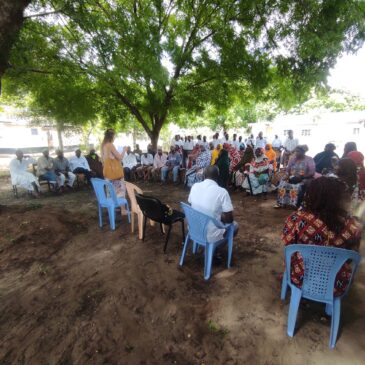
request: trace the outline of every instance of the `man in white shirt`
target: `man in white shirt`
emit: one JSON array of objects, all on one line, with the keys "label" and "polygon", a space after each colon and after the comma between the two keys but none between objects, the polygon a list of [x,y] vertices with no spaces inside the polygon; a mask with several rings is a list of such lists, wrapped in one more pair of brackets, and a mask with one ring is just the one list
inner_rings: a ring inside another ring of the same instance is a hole
[{"label": "man in white shirt", "polygon": [[188,156],[192,151],[194,148],[194,142],[191,136],[187,136],[185,141],[183,145],[183,156],[182,167],[186,167],[186,163]]},{"label": "man in white shirt", "polygon": [[255,147],[258,148],[265,149],[266,144],[266,140],[263,136],[263,132],[259,132],[258,136],[256,140]]},{"label": "man in white shirt", "polygon": [[49,152],[48,149],[47,149],[42,152],[43,156],[39,157],[37,161],[37,176],[42,180],[48,181],[51,184],[56,188],[57,186],[57,177],[55,173],[53,163],[53,159],[49,156]]},{"label": "man in white shirt", "polygon": [[93,176],[88,163],[85,157],[81,155],[81,151],[82,150],[78,149],[75,152],[75,156],[71,157],[69,161],[70,166],[70,170],[75,174],[81,174],[85,175],[86,178],[90,185],[90,180]]},{"label": "man in white shirt", "polygon": [[217,134],[216,132],[213,136],[213,138],[211,142],[213,144],[214,148],[215,149],[220,142],[218,138],[219,136],[218,132]]},{"label": "man in white shirt", "polygon": [[296,139],[295,140],[294,135],[292,130],[289,130],[288,133],[288,137],[284,143],[283,148],[284,146],[284,152],[282,158],[282,163],[284,167],[286,166],[288,162],[290,157],[294,152],[295,148],[299,145],[299,143],[298,139]]},{"label": "man in white shirt", "polygon": [[253,148],[255,148],[255,141],[254,136],[252,133],[246,140],[246,145],[250,145]]},{"label": "man in white shirt", "polygon": [[152,154],[151,154],[146,151],[142,154],[141,159],[141,165],[136,168],[136,173],[139,178],[143,178],[144,182],[145,181],[148,179],[149,173],[148,175],[149,168],[153,166],[154,159],[153,158]]},{"label": "man in white shirt", "polygon": [[131,181],[131,177],[133,172],[136,170],[138,163],[136,157],[131,151],[131,150],[130,146],[127,146],[126,152],[123,158],[123,164],[124,176],[126,181]]},{"label": "man in white shirt", "polygon": [[27,171],[29,165],[35,163],[35,160],[29,156],[24,156],[23,151],[17,149],[15,153],[17,158],[12,159],[9,166],[11,178],[12,186],[19,186],[31,192],[34,196],[38,197],[39,193],[39,187],[40,189],[39,183],[36,177],[32,173]]},{"label": "man in white shirt", "polygon": [[[191,189],[188,200],[192,207],[193,208],[203,213],[212,217],[225,224],[234,223],[236,234],[238,230],[238,225],[233,219],[233,206],[229,195],[226,189],[219,187],[218,183],[219,175],[219,171],[218,167],[213,165],[208,167],[204,170],[205,180],[194,184]],[[223,239],[227,229],[217,228],[211,221],[207,230],[207,236],[208,242],[214,242]]]},{"label": "man in white shirt", "polygon": [[163,152],[161,147],[158,147],[157,153],[155,155],[153,163],[153,166],[149,168],[149,173],[150,177],[156,177],[161,175],[161,169],[164,165],[165,166],[167,159],[167,155],[164,153]]},{"label": "man in white shirt", "polygon": [[237,134],[233,134],[233,138],[232,143],[231,141],[233,147],[238,151],[240,150],[240,143],[237,139]]},{"label": "man in white shirt", "polygon": [[69,161],[65,158],[62,150],[57,150],[56,152],[57,156],[58,157],[53,160],[54,165],[54,169],[58,179],[58,183],[60,188],[63,189],[65,185],[66,181],[69,188],[73,188],[73,185],[76,178],[75,174],[72,173],[70,167]]}]

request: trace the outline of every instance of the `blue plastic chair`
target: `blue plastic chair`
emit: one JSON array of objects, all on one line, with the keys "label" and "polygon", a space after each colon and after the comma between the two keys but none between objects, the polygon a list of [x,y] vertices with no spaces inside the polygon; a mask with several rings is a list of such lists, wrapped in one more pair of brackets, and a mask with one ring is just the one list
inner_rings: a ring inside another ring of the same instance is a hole
[{"label": "blue plastic chair", "polygon": [[[228,252],[227,267],[231,267],[231,262],[233,247],[234,225],[233,224],[224,224],[209,216],[194,209],[189,205],[181,202],[181,205],[184,211],[188,226],[188,233],[185,240],[183,249],[179,264],[182,267],[190,239],[193,242],[193,253],[195,254],[198,247],[204,247],[205,253],[204,280],[208,280],[211,275],[213,256],[216,248],[226,243],[228,244]],[[227,236],[223,239],[212,243],[207,241],[207,229],[210,222],[214,224],[218,228],[222,228],[227,230]]]},{"label": "blue plastic chair", "polygon": [[115,209],[119,208],[123,206],[127,209],[128,221],[130,224],[130,212],[128,202],[125,198],[117,197],[112,182],[98,178],[92,178],[91,180],[97,199],[98,203],[99,221],[99,225],[101,228],[103,224],[102,215],[102,208],[107,208],[108,212],[111,229],[115,231]]},{"label": "blue plastic chair", "polygon": [[[287,332],[290,337],[293,337],[299,305],[301,298],[305,298],[326,304],[326,313],[332,317],[331,322],[331,329],[329,347],[334,348],[336,343],[340,319],[341,309],[341,300],[343,296],[347,294],[360,261],[361,257],[357,252],[349,250],[325,246],[294,244],[285,247],[285,271],[283,276],[281,294],[281,299],[285,300],[288,285],[291,289],[291,295],[288,318],[288,325]],[[334,291],[336,276],[343,265],[347,260],[352,260],[352,273],[350,281],[344,294],[340,296],[334,296]],[[291,282],[290,276],[291,268],[291,256],[298,251],[303,258],[305,270],[303,280],[302,288],[299,288]]]}]

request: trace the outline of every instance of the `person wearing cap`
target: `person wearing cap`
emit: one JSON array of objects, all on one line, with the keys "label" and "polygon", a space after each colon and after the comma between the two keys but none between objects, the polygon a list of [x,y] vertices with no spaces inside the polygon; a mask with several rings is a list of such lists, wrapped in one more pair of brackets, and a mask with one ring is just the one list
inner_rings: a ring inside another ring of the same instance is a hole
[{"label": "person wearing cap", "polygon": [[294,149],[294,154],[290,159],[286,168],[286,173],[283,177],[278,187],[277,203],[274,208],[279,208],[283,206],[295,206],[299,208],[303,200],[306,188],[314,177],[315,171],[315,163],[313,158],[305,155],[309,148],[305,145],[299,145]]},{"label": "person wearing cap", "polygon": [[333,169],[333,165],[332,163],[333,157],[339,158],[337,154],[334,152],[336,148],[336,147],[333,143],[329,143],[325,145],[325,149],[314,157],[314,161],[316,166],[316,172],[320,174],[322,174],[324,170],[328,171]]},{"label": "person wearing cap", "polygon": [[93,176],[88,163],[85,157],[81,155],[81,151],[82,150],[78,149],[75,152],[75,156],[71,157],[69,161],[71,171],[75,174],[84,174],[88,182],[90,183],[90,180]]},{"label": "person wearing cap", "polygon": [[17,158],[12,159],[9,166],[12,185],[14,186],[18,186],[25,189],[30,192],[35,196],[38,197],[39,193],[39,187],[40,189],[39,183],[36,177],[32,173],[27,170],[30,164],[34,164],[37,162],[29,156],[24,155],[22,150],[18,149],[15,153]]},{"label": "person wearing cap", "polygon": [[149,154],[146,150],[141,156],[141,165],[136,168],[136,173],[139,178],[143,178],[145,182],[148,178],[149,174],[148,175],[149,167],[153,167],[153,162],[154,162],[152,154]]},{"label": "person wearing cap", "polygon": [[49,155],[49,150],[47,149],[42,152],[43,156],[39,157],[37,161],[37,175],[39,179],[48,181],[51,184],[56,188],[57,186],[57,177],[54,170],[53,160]]},{"label": "person wearing cap", "polygon": [[57,157],[53,160],[54,168],[55,172],[57,176],[57,180],[60,188],[64,188],[66,182],[70,188],[73,188],[73,185],[76,178],[75,174],[71,172],[69,161],[65,158],[62,150],[57,150],[56,153]]}]

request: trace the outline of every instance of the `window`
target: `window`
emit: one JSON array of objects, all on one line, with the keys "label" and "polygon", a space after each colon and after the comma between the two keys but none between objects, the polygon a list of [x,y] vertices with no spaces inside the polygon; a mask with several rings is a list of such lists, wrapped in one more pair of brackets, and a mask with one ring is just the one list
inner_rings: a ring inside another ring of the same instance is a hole
[{"label": "window", "polygon": [[353,135],[359,135],[360,133],[360,128],[353,128]]},{"label": "window", "polygon": [[38,129],[36,128],[31,128],[31,135],[38,135]]},{"label": "window", "polygon": [[302,136],[310,136],[311,134],[311,130],[309,129],[303,129],[301,133]]}]

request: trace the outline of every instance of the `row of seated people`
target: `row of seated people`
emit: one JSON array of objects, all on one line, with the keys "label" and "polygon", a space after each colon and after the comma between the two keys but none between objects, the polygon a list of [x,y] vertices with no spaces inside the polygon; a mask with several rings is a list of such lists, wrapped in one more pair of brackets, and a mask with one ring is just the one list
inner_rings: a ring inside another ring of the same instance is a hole
[{"label": "row of seated people", "polygon": [[[25,189],[33,195],[38,197],[40,192],[40,182],[47,182],[54,191],[62,192],[67,187],[72,189],[77,178],[86,178],[88,183],[92,177],[102,177],[102,165],[93,149],[88,156],[84,157],[79,149],[75,151],[75,155],[69,159],[65,158],[62,150],[57,150],[55,159],[50,156],[47,148],[37,160],[28,155],[24,155],[22,150],[16,150],[16,157],[10,163],[10,172],[14,193],[17,196],[17,186]],[[28,171],[31,164],[33,167],[33,172]],[[89,167],[92,166],[94,170]]]}]

